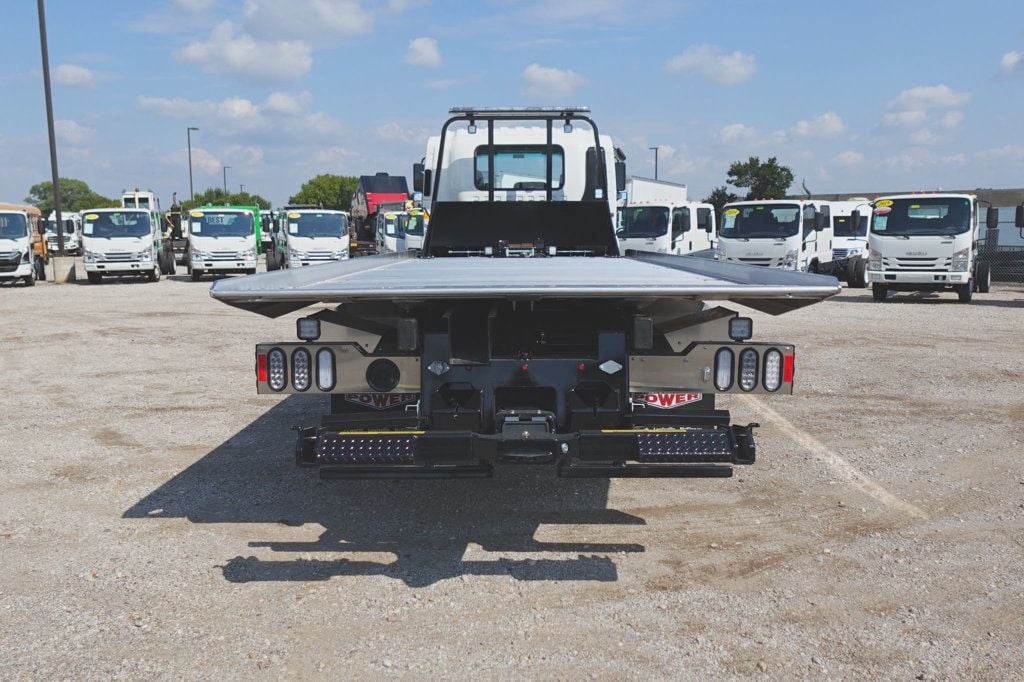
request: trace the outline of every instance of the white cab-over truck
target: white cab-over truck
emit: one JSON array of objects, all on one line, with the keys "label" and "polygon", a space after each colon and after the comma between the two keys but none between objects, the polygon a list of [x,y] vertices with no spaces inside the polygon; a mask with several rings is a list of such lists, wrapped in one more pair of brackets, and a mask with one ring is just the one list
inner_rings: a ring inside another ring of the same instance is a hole
[{"label": "white cab-over truck", "polygon": [[[891,291],[956,291],[961,302],[970,303],[975,291],[987,293],[991,286],[991,270],[989,264],[979,258],[980,206],[977,197],[969,194],[935,193],[884,196],[877,198],[867,209],[872,213],[868,243],[869,252],[866,271],[875,301],[886,301]],[[986,225],[993,229],[998,227],[998,209],[989,206],[986,215]]]},{"label": "white cab-over truck", "polygon": [[255,274],[257,267],[257,248],[255,218],[252,210],[223,207],[206,206],[191,211],[188,217],[190,246],[188,269],[191,279],[197,282],[203,275],[234,274]]},{"label": "white cab-over truck", "polygon": [[0,203],[0,282],[14,282],[19,280],[30,287],[38,280],[45,280],[45,268],[46,246],[38,232],[42,216],[38,208],[28,205]]},{"label": "white cab-over truck", "polygon": [[656,201],[651,203],[630,204],[619,209],[617,217],[616,235],[620,241],[620,251],[628,250],[645,251],[658,253],[685,254],[710,249],[715,245],[716,230],[714,209],[713,205],[694,202],[674,203],[663,201]]},{"label": "white cab-over truck", "polygon": [[162,274],[162,266],[166,260],[158,214],[145,208],[106,208],[88,210],[83,213],[82,236],[83,259],[89,283],[100,283],[104,277],[139,275],[145,276],[151,281],[158,281]]},{"label": "white cab-over truck", "polygon": [[[64,242],[65,252],[74,255],[81,255],[81,241],[80,237],[81,223],[81,213],[62,211],[64,219],[63,223]],[[59,240],[57,230],[57,218],[56,211],[51,211],[46,223],[46,238],[49,252],[54,254],[58,253]]]},{"label": "white cab-over truck", "polygon": [[[430,224],[422,250],[362,257],[327,265],[216,282],[210,295],[228,304],[274,318],[314,306],[316,311],[291,323],[299,339],[257,344],[254,361],[257,393],[330,396],[330,414],[308,414],[295,453],[297,464],[317,468],[324,478],[438,478],[490,476],[499,464],[549,466],[563,477],[721,477],[731,475],[733,465],[754,463],[753,424],[731,424],[728,411],[715,408],[716,393],[755,394],[764,399],[793,392],[796,349],[789,342],[751,342],[753,321],[717,304],[729,300],[775,315],[813,303],[840,291],[836,278],[657,253],[621,255],[612,220],[616,179],[625,175],[611,156],[612,146],[585,109],[459,109],[454,109],[429,151]],[[295,401],[316,411],[321,401]]]},{"label": "white cab-over truck", "polygon": [[834,274],[838,277],[845,278],[848,287],[863,288],[867,286],[866,270],[868,251],[868,233],[870,202],[869,198],[858,198],[846,201],[829,201],[834,233],[833,242]]},{"label": "white cab-over truck", "polygon": [[831,273],[833,268],[833,232],[828,202],[808,200],[766,200],[734,202],[724,206],[718,236],[716,256],[718,260],[817,273]]},{"label": "white cab-over truck", "polygon": [[314,209],[286,209],[278,214],[278,240],[283,248],[281,254],[283,267],[290,268],[304,267],[348,259],[350,254],[350,238],[348,213],[338,210]]}]

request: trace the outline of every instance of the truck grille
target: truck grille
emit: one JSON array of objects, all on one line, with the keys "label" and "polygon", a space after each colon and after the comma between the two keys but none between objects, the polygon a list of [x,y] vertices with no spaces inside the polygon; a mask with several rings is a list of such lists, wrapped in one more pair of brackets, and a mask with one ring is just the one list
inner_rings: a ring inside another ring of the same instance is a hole
[{"label": "truck grille", "polygon": [[952,258],[932,258],[910,257],[887,258],[883,257],[883,269],[891,270],[927,272],[937,271],[941,272],[950,270]]},{"label": "truck grille", "polygon": [[835,260],[846,258],[849,252],[849,249],[843,248],[837,248],[833,250]]},{"label": "truck grille", "polygon": [[239,253],[235,251],[214,251],[209,254],[210,256],[208,260],[218,261],[227,261],[240,260]]},{"label": "truck grille", "polygon": [[306,260],[333,260],[336,258],[334,253],[327,251],[311,251],[307,253]]},{"label": "truck grille", "polygon": [[116,262],[126,262],[134,260],[133,258],[133,254],[129,253],[100,253],[96,255],[97,261]]},{"label": "truck grille", "polygon": [[773,259],[769,258],[739,258],[738,260],[746,264],[762,266],[771,266],[773,263]]}]

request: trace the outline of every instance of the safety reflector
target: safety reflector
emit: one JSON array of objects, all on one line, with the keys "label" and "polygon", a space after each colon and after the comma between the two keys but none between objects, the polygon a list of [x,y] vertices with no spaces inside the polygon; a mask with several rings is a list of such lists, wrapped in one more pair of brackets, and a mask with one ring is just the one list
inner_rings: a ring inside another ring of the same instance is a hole
[{"label": "safety reflector", "polygon": [[792,383],[794,379],[794,375],[795,355],[786,355],[784,359],[783,380],[786,383]]},{"label": "safety reflector", "polygon": [[267,382],[267,357],[264,353],[257,355],[257,365],[256,369],[258,382]]}]

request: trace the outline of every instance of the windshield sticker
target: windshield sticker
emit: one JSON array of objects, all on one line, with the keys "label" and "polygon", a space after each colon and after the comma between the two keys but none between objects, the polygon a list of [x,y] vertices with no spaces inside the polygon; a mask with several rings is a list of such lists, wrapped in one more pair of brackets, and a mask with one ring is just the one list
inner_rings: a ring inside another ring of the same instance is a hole
[{"label": "windshield sticker", "polygon": [[201,232],[202,226],[202,222],[191,222],[191,231],[193,234],[197,234]]},{"label": "windshield sticker", "polygon": [[918,204],[913,204],[908,208],[913,209],[920,209],[921,206]]},{"label": "windshield sticker", "polygon": [[881,207],[877,207],[873,210],[875,215],[885,215],[891,212],[891,207],[887,206],[883,206]]},{"label": "windshield sticker", "polygon": [[96,220],[99,218],[99,214],[92,213],[84,216],[86,220],[90,220],[91,221]]},{"label": "windshield sticker", "polygon": [[890,207],[894,204],[893,200],[881,200],[876,202],[875,206],[882,208]]},{"label": "windshield sticker", "polygon": [[302,215],[296,212],[291,212],[287,215],[289,219],[299,219]]},{"label": "windshield sticker", "polygon": [[740,211],[738,209],[732,208],[734,209],[729,209],[725,211],[724,215],[729,217],[739,215]]},{"label": "windshield sticker", "polygon": [[288,226],[289,228],[289,234],[298,234],[299,228],[299,227],[298,223],[290,222]]},{"label": "windshield sticker", "polygon": [[192,216],[190,217],[203,217],[204,213],[205,212],[199,211],[192,211],[190,215]]},{"label": "windshield sticker", "polygon": [[[83,235],[93,235],[93,224],[90,222],[86,222],[83,226]],[[87,215],[87,219],[91,220],[96,218],[89,218]]]}]

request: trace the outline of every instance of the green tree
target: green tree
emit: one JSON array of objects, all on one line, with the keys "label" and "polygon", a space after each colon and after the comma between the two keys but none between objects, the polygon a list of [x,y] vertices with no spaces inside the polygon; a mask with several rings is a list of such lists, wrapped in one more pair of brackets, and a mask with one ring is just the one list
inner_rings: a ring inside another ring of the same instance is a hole
[{"label": "green tree", "polygon": [[714,205],[716,214],[720,214],[725,204],[739,200],[739,195],[729,191],[728,187],[723,185],[712,190],[709,196],[703,202]]},{"label": "green tree", "polygon": [[735,187],[748,189],[745,199],[780,199],[785,197],[794,180],[794,175],[788,167],[779,164],[776,157],[771,157],[762,163],[758,157],[749,157],[747,161],[743,162],[738,161],[731,164],[727,176],[727,182]]},{"label": "green tree", "polygon": [[[105,197],[96,193],[83,181],[72,178],[61,178],[60,182],[62,210],[72,212],[93,208],[115,207],[119,205],[119,201]],[[51,181],[43,181],[32,186],[25,201],[34,205],[42,211],[44,215],[48,215],[54,208],[53,186]]]},{"label": "green tree", "polygon": [[288,200],[290,204],[310,204],[319,206],[326,209],[343,210],[348,211],[351,207],[352,199],[358,185],[358,177],[329,174],[321,174],[305,182],[297,193]]},{"label": "green tree", "polygon": [[194,196],[195,200],[187,200],[180,202],[184,212],[205,204],[219,205],[258,206],[262,209],[269,209],[271,205],[270,201],[259,195],[246,192],[234,193],[226,193],[221,187],[212,187]]}]

